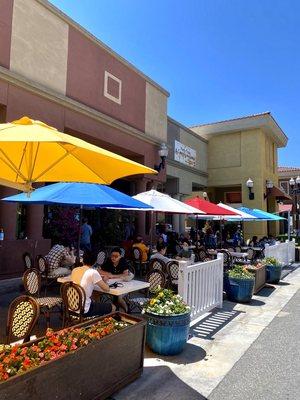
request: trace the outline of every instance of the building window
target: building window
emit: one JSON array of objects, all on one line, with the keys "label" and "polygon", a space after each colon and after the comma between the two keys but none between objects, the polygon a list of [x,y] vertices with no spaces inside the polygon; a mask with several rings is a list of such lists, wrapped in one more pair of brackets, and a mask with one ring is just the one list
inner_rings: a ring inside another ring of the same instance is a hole
[{"label": "building window", "polygon": [[230,204],[237,204],[242,203],[242,193],[240,192],[225,192],[225,203]]},{"label": "building window", "polygon": [[122,81],[107,71],[105,71],[104,76],[104,96],[120,105],[121,105],[121,103]]}]

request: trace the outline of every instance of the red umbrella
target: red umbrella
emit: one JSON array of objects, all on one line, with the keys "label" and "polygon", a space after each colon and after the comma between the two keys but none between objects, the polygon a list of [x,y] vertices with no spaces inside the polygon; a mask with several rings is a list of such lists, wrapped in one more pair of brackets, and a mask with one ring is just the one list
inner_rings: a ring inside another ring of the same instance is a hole
[{"label": "red umbrella", "polygon": [[203,199],[198,196],[195,197],[184,201],[184,202],[189,205],[200,210],[206,214],[212,216],[217,216],[240,215],[220,206]]}]

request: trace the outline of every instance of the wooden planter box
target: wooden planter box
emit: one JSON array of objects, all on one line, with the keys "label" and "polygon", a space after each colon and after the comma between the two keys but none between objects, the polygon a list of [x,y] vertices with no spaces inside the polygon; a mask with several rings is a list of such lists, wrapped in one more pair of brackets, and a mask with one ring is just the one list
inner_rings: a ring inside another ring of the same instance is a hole
[{"label": "wooden planter box", "polygon": [[258,293],[265,285],[266,283],[266,267],[267,266],[263,265],[258,269],[252,269],[251,267],[247,267],[247,270],[252,273],[254,273],[255,277],[254,294]]},{"label": "wooden planter box", "polygon": [[[0,400],[7,400],[70,400],[74,399],[91,400],[103,400],[140,376],[143,370],[143,365],[145,341],[146,321],[121,313],[110,314],[113,318],[125,320],[134,324],[102,339],[91,343],[84,347],[78,349],[73,353],[67,354],[58,359],[50,361],[21,375],[17,375],[6,381],[0,383]],[[101,317],[94,320],[76,325],[76,327],[89,326],[105,317]],[[39,339],[29,343],[36,343],[42,339]]]}]

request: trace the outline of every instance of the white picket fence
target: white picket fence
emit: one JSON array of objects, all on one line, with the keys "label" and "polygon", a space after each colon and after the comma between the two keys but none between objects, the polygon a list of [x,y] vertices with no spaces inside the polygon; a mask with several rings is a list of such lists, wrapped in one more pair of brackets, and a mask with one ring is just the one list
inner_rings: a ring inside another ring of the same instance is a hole
[{"label": "white picket fence", "polygon": [[216,307],[222,307],[223,295],[223,254],[220,253],[215,260],[190,265],[186,262],[180,262],[178,281],[178,293],[182,296],[184,300],[191,308],[191,318],[192,320]]},{"label": "white picket fence", "polygon": [[280,243],[273,245],[270,246],[266,244],[264,252],[265,253],[265,257],[274,257],[284,265],[287,265],[295,261],[295,241],[287,241],[284,243]]}]

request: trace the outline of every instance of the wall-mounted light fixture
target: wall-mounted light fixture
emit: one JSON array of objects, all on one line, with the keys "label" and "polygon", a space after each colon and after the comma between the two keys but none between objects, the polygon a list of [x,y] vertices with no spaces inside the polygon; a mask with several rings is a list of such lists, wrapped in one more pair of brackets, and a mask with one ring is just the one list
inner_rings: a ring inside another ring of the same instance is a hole
[{"label": "wall-mounted light fixture", "polygon": [[266,193],[264,195],[264,199],[265,199],[269,196],[274,185],[272,181],[270,180],[266,180]]},{"label": "wall-mounted light fixture", "polygon": [[250,178],[249,178],[246,183],[247,188],[248,186],[249,194],[249,200],[254,200],[254,192],[253,194],[252,189],[254,184],[252,179]]},{"label": "wall-mounted light fixture", "polygon": [[168,148],[166,144],[164,143],[162,143],[158,151],[158,153],[161,159],[161,161],[159,165],[155,165],[154,168],[155,170],[159,172],[163,169],[165,168],[165,162],[166,158],[168,155]]}]

